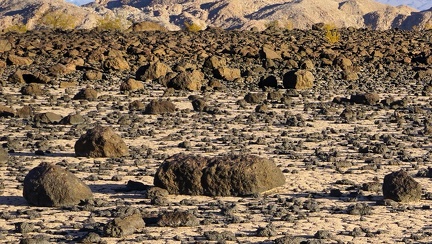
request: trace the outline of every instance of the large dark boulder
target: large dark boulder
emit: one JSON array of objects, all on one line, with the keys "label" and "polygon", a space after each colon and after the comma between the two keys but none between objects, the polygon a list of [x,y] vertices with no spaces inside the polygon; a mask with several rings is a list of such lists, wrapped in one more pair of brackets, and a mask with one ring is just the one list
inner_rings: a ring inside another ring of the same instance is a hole
[{"label": "large dark boulder", "polygon": [[410,176],[403,170],[398,171],[390,173],[384,177],[383,190],[383,194],[385,199],[390,199],[399,202],[404,202],[419,201],[421,198],[422,190],[421,185]]},{"label": "large dark boulder", "polygon": [[89,157],[120,157],[128,155],[128,148],[125,142],[110,127],[96,126],[96,127],[87,131],[86,134],[82,135],[76,143],[74,147],[76,156]]},{"label": "large dark boulder", "polygon": [[283,174],[273,161],[252,155],[229,155],[210,158],[194,155],[176,154],[164,162],[157,171],[154,181],[154,185],[163,188],[167,189],[169,193],[174,194],[206,195],[211,196],[242,196],[260,193],[282,185],[286,182]]},{"label": "large dark boulder", "polygon": [[92,190],[78,178],[70,172],[64,169],[59,166],[47,163],[41,163],[40,165],[30,171],[24,179],[23,195],[30,205],[49,207],[54,206],[67,206],[79,204],[81,200],[92,199]]}]

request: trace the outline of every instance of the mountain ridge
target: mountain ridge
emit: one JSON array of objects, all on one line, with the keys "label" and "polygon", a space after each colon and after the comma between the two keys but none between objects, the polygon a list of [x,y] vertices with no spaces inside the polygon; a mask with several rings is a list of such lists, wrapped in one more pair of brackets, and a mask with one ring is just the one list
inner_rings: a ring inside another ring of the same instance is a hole
[{"label": "mountain ridge", "polygon": [[5,28],[9,25],[24,23],[29,29],[36,28],[38,20],[48,11],[59,8],[62,12],[70,13],[78,19],[78,28],[92,28],[96,26],[99,19],[104,16],[116,17],[121,16],[131,23],[146,21],[151,21],[159,23],[170,30],[178,30],[183,29],[186,23],[194,23],[203,29],[209,26],[227,29],[251,29],[264,30],[271,22],[288,23],[293,28],[307,29],[316,23],[331,23],[338,27],[371,28],[381,30],[394,28],[411,29],[417,26],[421,28],[431,22],[432,11],[420,11],[407,6],[399,6],[395,7],[371,0],[252,0],[246,4],[240,0],[194,0],[190,1],[176,0],[99,0],[78,6],[64,0],[29,0],[24,3],[18,0],[4,0],[0,5],[0,28]]}]

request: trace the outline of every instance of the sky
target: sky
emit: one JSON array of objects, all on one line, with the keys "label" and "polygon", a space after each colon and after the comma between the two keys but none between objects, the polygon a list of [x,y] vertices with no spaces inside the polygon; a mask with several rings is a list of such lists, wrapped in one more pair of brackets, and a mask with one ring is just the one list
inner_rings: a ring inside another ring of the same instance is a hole
[{"label": "sky", "polygon": [[[416,8],[420,10],[425,10],[431,8],[432,8],[432,0],[378,0],[376,1],[380,2],[396,6],[402,4],[403,4]],[[92,0],[67,0],[65,1],[71,2],[77,5],[80,5],[88,3],[94,1]]]}]

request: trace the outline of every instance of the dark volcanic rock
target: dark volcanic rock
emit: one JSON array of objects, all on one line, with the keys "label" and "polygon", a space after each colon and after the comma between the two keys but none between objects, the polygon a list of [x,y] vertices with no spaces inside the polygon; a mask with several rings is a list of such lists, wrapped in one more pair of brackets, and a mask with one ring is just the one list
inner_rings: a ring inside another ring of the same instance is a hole
[{"label": "dark volcanic rock", "polygon": [[23,195],[30,205],[50,207],[53,206],[60,206],[75,205],[81,202],[80,201],[92,198],[92,193],[89,187],[86,185],[79,179],[70,172],[58,166],[47,163],[41,163],[40,165],[30,171],[24,179],[24,184]]},{"label": "dark volcanic rock", "polygon": [[279,168],[277,168],[273,161],[255,156],[251,155],[233,155],[208,158],[192,155],[177,154],[165,161],[157,171],[154,181],[154,185],[166,189],[172,194],[182,194],[220,196],[242,196],[259,193],[285,184],[285,179]]},{"label": "dark volcanic rock", "polygon": [[120,157],[129,155],[128,148],[124,141],[109,127],[96,126],[96,127],[87,131],[86,134],[82,135],[79,140],[75,144],[75,155],[83,157]]},{"label": "dark volcanic rock", "polygon": [[161,215],[157,223],[158,226],[165,227],[189,227],[198,226],[199,224],[199,220],[192,214],[188,212],[175,211],[177,212],[167,212]]},{"label": "dark volcanic rock", "polygon": [[130,235],[136,232],[136,231],[145,227],[145,223],[141,215],[142,214],[134,214],[129,216],[116,218],[107,224],[104,231],[105,231],[105,235],[111,237],[122,237]]},{"label": "dark volcanic rock", "polygon": [[157,114],[170,113],[175,112],[176,108],[174,104],[170,101],[166,100],[152,100],[146,107],[144,113],[147,114]]},{"label": "dark volcanic rock", "polygon": [[286,73],[283,77],[283,84],[285,88],[290,89],[305,89],[312,88],[314,84],[314,80],[315,80],[314,76],[310,71],[306,70],[293,70],[295,71],[290,71]]},{"label": "dark volcanic rock", "polygon": [[361,94],[351,95],[350,101],[353,103],[369,105],[374,105],[378,103],[379,101],[379,95],[376,93],[364,93],[366,94]]},{"label": "dark volcanic rock", "polygon": [[401,170],[396,172],[391,173],[385,176],[383,186],[383,194],[385,199],[390,199],[399,202],[406,202],[417,201],[421,199],[422,190],[421,185],[410,176],[405,171]]}]

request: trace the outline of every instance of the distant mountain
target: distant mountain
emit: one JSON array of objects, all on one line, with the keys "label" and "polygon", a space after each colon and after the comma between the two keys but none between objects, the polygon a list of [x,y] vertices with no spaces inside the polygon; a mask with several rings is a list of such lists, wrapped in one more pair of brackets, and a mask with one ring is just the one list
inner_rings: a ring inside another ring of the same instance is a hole
[{"label": "distant mountain", "polygon": [[432,0],[375,0],[382,3],[391,5],[395,6],[402,5],[406,5],[414,8],[420,10],[427,10],[431,8],[432,8]]},{"label": "distant mountain", "polygon": [[72,3],[76,5],[83,5],[93,1],[94,0],[65,0],[68,2]]},{"label": "distant mountain", "polygon": [[247,30],[252,28],[262,30],[268,26],[277,23],[282,26],[304,29],[310,29],[314,23],[328,23],[340,27],[371,28],[381,30],[392,28],[410,29],[416,26],[421,28],[432,23],[432,11],[420,11],[407,6],[393,6],[377,2],[373,0],[95,0],[81,6],[74,5],[90,1],[90,0],[0,0],[0,30],[11,25],[26,24],[28,30],[37,27],[38,20],[51,11],[58,10],[73,15],[77,24],[77,28],[92,28],[96,26],[101,16],[109,16],[123,19],[123,24],[147,21],[157,22],[170,30],[179,30],[184,28],[187,23],[193,23],[205,28],[209,26],[227,29],[236,29]]}]

